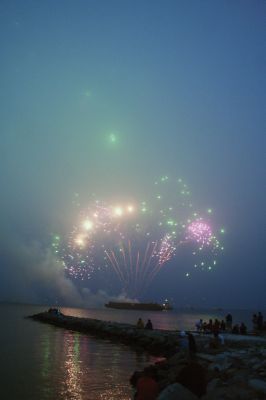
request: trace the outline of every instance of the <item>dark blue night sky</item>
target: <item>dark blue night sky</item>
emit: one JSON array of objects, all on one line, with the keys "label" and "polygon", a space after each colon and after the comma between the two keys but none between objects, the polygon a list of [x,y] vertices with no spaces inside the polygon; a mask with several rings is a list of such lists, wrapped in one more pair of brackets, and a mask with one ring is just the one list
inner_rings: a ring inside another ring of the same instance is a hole
[{"label": "dark blue night sky", "polygon": [[[0,184],[1,189],[0,300],[79,305],[97,305],[109,297],[109,288],[104,281],[81,283],[67,278],[51,250],[51,235],[56,232],[62,234],[70,228],[75,217],[72,201],[75,192],[85,200],[93,191],[103,197],[111,197],[119,193],[141,197],[158,176],[166,174],[184,179],[190,187],[194,202],[200,210],[211,207],[213,224],[226,230],[223,240],[224,251],[214,272],[196,272],[187,279],[185,272],[191,260],[184,254],[168,263],[149,287],[145,297],[159,301],[167,296],[177,305],[192,305],[222,307],[266,308],[265,205],[265,18],[266,6],[264,1],[196,1],[100,0],[28,1],[2,0],[0,5],[1,71],[0,111],[1,115]],[[118,142],[109,141],[113,134]]]}]

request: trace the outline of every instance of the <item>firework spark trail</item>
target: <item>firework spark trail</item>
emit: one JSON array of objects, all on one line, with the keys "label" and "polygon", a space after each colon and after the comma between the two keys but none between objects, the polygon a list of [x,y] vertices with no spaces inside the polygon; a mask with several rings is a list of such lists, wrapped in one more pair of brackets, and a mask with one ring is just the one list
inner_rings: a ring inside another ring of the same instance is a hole
[{"label": "firework spark trail", "polygon": [[159,262],[155,260],[157,260],[157,249],[158,243],[157,241],[153,243],[151,243],[151,248],[147,262],[144,265],[142,279],[141,285],[142,289],[143,290],[150,285],[151,281],[151,277],[152,271],[157,268],[157,263]]},{"label": "firework spark trail", "polygon": [[145,265],[144,264],[143,273],[143,280],[145,280],[147,276],[151,262],[153,258],[156,253],[157,241],[153,243],[151,243],[151,246],[150,253],[148,253],[148,259]]},{"label": "firework spark trail", "polygon": [[106,253],[106,254],[111,263],[121,282],[125,283],[124,280],[123,274],[122,274],[118,264],[117,260],[113,251],[109,252],[111,253],[111,257],[108,252],[107,250]]},{"label": "firework spark trail", "polygon": [[145,249],[145,253],[142,261],[141,268],[141,274],[140,281],[142,282],[144,279],[144,266],[146,265],[146,261],[150,246],[150,242],[148,242]]},{"label": "firework spark trail", "polygon": [[149,282],[153,282],[152,281],[161,269],[164,264],[168,261],[169,261],[175,249],[174,248],[169,242],[169,236],[166,236],[162,241],[159,248],[158,253],[157,251],[156,263],[153,267],[149,272],[149,278],[147,279]]},{"label": "firework spark trail", "polygon": [[131,245],[131,241],[129,239],[128,244],[129,255],[130,265],[130,273],[132,277],[133,274],[132,259]]},{"label": "firework spark trail", "polygon": [[121,244],[123,258],[123,262],[124,268],[126,272],[127,276],[127,283],[128,285],[130,281],[130,277],[129,272],[127,266],[126,258],[125,249],[123,244]]},{"label": "firework spark trail", "polygon": [[135,291],[137,292],[138,279],[139,267],[139,262],[140,254],[138,250],[137,252],[136,264],[135,275]]}]

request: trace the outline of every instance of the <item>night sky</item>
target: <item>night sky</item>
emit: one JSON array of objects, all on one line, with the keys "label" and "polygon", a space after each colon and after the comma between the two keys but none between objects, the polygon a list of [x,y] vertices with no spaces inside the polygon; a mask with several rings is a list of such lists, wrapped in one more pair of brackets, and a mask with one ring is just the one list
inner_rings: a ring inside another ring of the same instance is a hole
[{"label": "night sky", "polygon": [[212,222],[215,229],[225,228],[222,240],[224,250],[214,271],[197,271],[188,277],[184,274],[190,267],[191,257],[183,253],[168,262],[154,280],[145,294],[144,299],[159,301],[167,297],[176,305],[266,309],[265,204],[265,21],[266,3],[261,0],[205,1],[93,0],[23,0],[2,0],[0,6],[0,38],[1,42],[0,85],[1,142],[0,151],[0,235],[0,300],[66,304],[81,306],[102,305],[113,290],[103,281],[81,283],[66,276],[50,247],[53,233],[65,234],[75,222],[76,212],[72,199],[76,192],[85,203],[93,192],[102,198],[127,197],[141,199],[150,193],[154,180],[166,174],[174,178],[182,177],[191,190],[193,202],[199,210],[213,209]]}]

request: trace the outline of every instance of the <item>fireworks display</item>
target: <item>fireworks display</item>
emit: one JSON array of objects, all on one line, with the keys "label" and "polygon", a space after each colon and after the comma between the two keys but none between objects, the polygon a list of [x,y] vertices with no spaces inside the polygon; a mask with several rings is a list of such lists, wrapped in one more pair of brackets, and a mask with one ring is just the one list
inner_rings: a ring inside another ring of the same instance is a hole
[{"label": "fireworks display", "polygon": [[[144,201],[124,202],[113,204],[97,200],[92,200],[86,208],[80,209],[80,202],[77,222],[66,240],[57,235],[53,237],[53,249],[62,261],[67,275],[75,279],[86,280],[92,278],[97,271],[112,271],[118,279],[124,293],[129,296],[139,296],[152,282],[163,266],[177,258],[180,246],[186,248],[195,259],[193,267],[210,271],[217,263],[217,257],[223,248],[215,235],[211,226],[210,217],[212,210],[208,209],[205,216],[195,211],[191,198],[190,190],[182,179],[172,180],[167,176],[163,176],[160,180],[156,181],[151,191],[152,195]],[[184,274],[190,277],[190,270]],[[224,233],[224,227],[219,231]]]},{"label": "fireworks display", "polygon": [[189,224],[187,229],[188,233],[187,239],[195,240],[200,244],[204,246],[205,245],[210,245],[211,242],[213,237],[211,227],[205,222],[200,219],[193,222]]}]

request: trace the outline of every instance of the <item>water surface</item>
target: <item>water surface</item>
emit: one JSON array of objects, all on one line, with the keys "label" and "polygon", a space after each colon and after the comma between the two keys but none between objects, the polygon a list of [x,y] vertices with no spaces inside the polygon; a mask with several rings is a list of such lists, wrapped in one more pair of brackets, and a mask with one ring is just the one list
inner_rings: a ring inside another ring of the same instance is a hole
[{"label": "water surface", "polygon": [[0,371],[1,381],[1,398],[7,400],[49,400],[53,399],[100,400],[129,400],[131,396],[131,388],[128,380],[135,369],[139,370],[156,359],[147,354],[137,353],[124,345],[116,344],[106,340],[96,339],[87,335],[40,323],[23,317],[44,310],[44,307],[39,307],[7,305],[0,306],[3,324],[1,331]]}]

